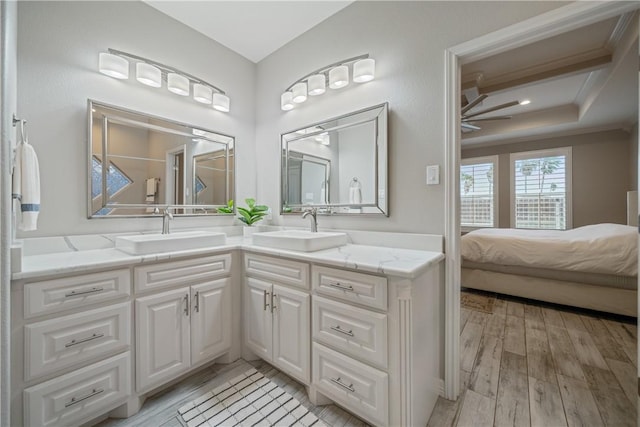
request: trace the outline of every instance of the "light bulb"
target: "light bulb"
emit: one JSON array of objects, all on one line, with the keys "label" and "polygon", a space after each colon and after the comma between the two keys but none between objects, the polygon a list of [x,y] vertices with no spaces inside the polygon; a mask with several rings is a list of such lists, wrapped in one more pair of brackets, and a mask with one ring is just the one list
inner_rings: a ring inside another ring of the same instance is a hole
[{"label": "light bulb", "polygon": [[370,58],[366,58],[358,61],[354,63],[353,70],[353,81],[359,83],[367,82],[373,80],[375,76],[375,60]]},{"label": "light bulb", "polygon": [[109,53],[103,52],[99,54],[99,69],[100,73],[116,78],[121,79],[127,79],[129,76],[129,62],[125,58]]},{"label": "light bulb", "polygon": [[189,96],[189,82],[188,78],[176,73],[168,73],[167,78],[167,87],[170,92],[183,96]]},{"label": "light bulb", "polygon": [[285,91],[281,96],[281,109],[285,111],[293,110],[294,106],[293,101],[293,96],[292,92],[288,91]]},{"label": "light bulb", "polygon": [[136,78],[139,82],[148,86],[157,88],[161,86],[161,70],[153,65],[143,62],[138,62],[136,65]]},{"label": "light bulb", "polygon": [[212,91],[211,87],[198,83],[193,85],[193,98],[198,102],[205,104],[212,104],[212,95],[213,91]]},{"label": "light bulb", "polygon": [[329,71],[329,87],[333,89],[338,89],[347,86],[349,82],[349,75],[348,68],[345,64],[334,68]]},{"label": "light bulb", "polygon": [[306,101],[307,97],[307,84],[304,82],[299,82],[294,85],[291,90],[292,94],[292,99],[294,103],[302,103]]},{"label": "light bulb", "polygon": [[326,89],[326,78],[324,74],[316,74],[309,77],[308,82],[308,95],[315,96],[320,95],[325,93]]},{"label": "light bulb", "polygon": [[229,97],[223,94],[219,93],[214,93],[213,96],[213,108],[219,111],[224,112],[229,112],[230,110],[230,101]]}]

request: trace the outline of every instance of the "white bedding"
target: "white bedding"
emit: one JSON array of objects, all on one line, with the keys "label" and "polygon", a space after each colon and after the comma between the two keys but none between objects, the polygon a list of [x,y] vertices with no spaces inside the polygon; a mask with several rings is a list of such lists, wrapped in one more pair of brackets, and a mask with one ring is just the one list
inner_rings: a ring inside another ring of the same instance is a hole
[{"label": "white bedding", "polygon": [[564,231],[552,230],[495,229],[482,229],[471,232],[462,237],[461,250],[462,258],[474,262],[521,266],[537,267],[552,269],[631,276],[637,276],[638,244],[638,236],[636,227],[617,224],[595,224]]}]

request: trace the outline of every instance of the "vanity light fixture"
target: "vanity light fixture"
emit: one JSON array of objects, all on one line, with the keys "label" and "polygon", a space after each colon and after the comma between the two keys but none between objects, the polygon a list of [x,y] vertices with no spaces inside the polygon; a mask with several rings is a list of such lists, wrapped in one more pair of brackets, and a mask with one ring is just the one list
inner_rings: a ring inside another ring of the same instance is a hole
[{"label": "vanity light fixture", "polygon": [[162,75],[161,70],[153,65],[147,63],[141,62],[136,63],[136,80],[143,84],[156,88],[161,87],[162,79]]},{"label": "vanity light fixture", "polygon": [[317,96],[325,93],[327,84],[332,89],[339,89],[349,85],[349,67],[352,66],[353,81],[357,83],[362,83],[370,81],[375,78],[375,59],[369,58],[369,54],[364,54],[359,56],[347,59],[328,65],[313,72],[299,79],[288,87],[281,95],[281,110],[288,111],[294,108],[296,104],[304,103],[307,99],[307,95],[312,96]]},{"label": "vanity light fixture", "polygon": [[292,88],[291,93],[292,91],[292,99],[294,103],[301,103],[307,100],[307,83],[305,82],[300,82],[295,84]]},{"label": "vanity light fixture", "polygon": [[349,81],[349,71],[348,66],[342,65],[334,68],[329,71],[329,87],[332,89],[338,89],[348,85]]},{"label": "vanity light fixture", "polygon": [[136,78],[139,82],[152,87],[161,87],[164,80],[169,91],[181,96],[187,96],[191,93],[195,101],[212,106],[216,111],[230,112],[230,100],[223,90],[204,80],[170,66],[165,65],[146,58],[109,48],[107,52],[100,52],[99,57],[99,71],[103,74],[120,79],[129,79],[129,61],[135,62]]},{"label": "vanity light fixture", "polygon": [[285,111],[286,111],[290,110],[294,108],[293,99],[293,95],[291,91],[285,91],[281,96],[281,109]]},{"label": "vanity light fixture", "polygon": [[167,86],[168,90],[176,94],[183,96],[188,96],[190,91],[189,80],[181,74],[175,73],[167,73]]}]

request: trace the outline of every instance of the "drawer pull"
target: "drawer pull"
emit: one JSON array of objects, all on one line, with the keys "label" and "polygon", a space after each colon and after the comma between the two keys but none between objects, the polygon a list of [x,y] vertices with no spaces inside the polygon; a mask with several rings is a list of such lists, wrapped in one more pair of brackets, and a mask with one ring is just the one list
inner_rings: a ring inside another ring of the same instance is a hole
[{"label": "drawer pull", "polygon": [[93,391],[85,396],[78,398],[73,397],[69,402],[65,403],[65,408],[72,406],[85,400],[104,392],[104,389],[93,389]]},{"label": "drawer pull", "polygon": [[75,296],[87,294],[99,292],[103,291],[105,289],[102,287],[95,287],[88,290],[78,291],[72,291],[66,294],[65,293],[65,297],[73,297]]},{"label": "drawer pull", "polygon": [[195,312],[199,312],[200,311],[199,308],[199,291],[196,291],[195,295],[194,296],[195,302],[195,306],[194,308]]},{"label": "drawer pull", "polygon": [[277,307],[275,305],[275,297],[277,297],[278,296],[274,293],[271,293],[271,312],[272,314]]},{"label": "drawer pull", "polygon": [[353,292],[354,290],[353,286],[349,285],[343,285],[339,282],[335,282],[337,283],[329,283],[328,286],[336,288],[344,291]]},{"label": "drawer pull", "polygon": [[267,299],[269,294],[270,293],[266,291],[268,290],[264,290],[263,297],[263,310],[266,311],[269,306],[268,300]]},{"label": "drawer pull", "polygon": [[97,339],[104,337],[104,334],[101,333],[97,334],[94,333],[92,336],[85,338],[77,340],[73,340],[65,345],[66,349],[67,348],[80,344]]},{"label": "drawer pull", "polygon": [[187,316],[189,316],[189,295],[187,292],[184,297],[184,314]]},{"label": "drawer pull", "polygon": [[330,379],[332,382],[350,391],[350,392],[354,392],[357,391],[353,388],[353,384],[347,385],[341,381],[341,377],[336,378],[338,379],[330,378]]},{"label": "drawer pull", "polygon": [[354,335],[352,331],[353,330],[347,330],[349,331],[342,329],[339,325],[337,326],[331,326],[330,329],[348,336],[353,337]]}]

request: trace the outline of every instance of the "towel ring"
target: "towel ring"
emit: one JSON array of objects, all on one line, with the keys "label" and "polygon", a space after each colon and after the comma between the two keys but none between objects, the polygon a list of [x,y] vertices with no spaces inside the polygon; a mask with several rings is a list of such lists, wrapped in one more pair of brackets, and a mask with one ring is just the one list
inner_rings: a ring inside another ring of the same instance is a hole
[{"label": "towel ring", "polygon": [[20,124],[20,134],[21,140],[23,143],[27,143],[28,138],[26,132],[26,127],[27,121],[16,117],[13,113],[12,122],[13,126],[16,127],[19,122]]}]

